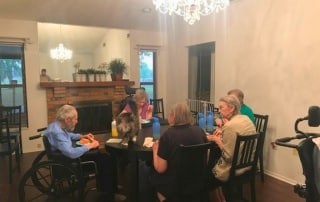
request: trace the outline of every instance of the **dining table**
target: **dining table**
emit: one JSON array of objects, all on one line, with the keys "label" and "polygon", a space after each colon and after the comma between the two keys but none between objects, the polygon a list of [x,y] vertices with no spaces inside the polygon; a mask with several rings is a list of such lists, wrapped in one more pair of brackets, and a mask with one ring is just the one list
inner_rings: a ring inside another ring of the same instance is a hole
[{"label": "dining table", "polygon": [[[135,140],[123,143],[121,138],[115,138],[110,136],[105,143],[105,150],[115,157],[117,159],[122,162],[124,158],[127,163],[128,169],[128,173],[126,173],[124,177],[126,178],[127,184],[127,194],[126,192],[127,201],[134,202],[139,202],[139,197],[142,197],[139,194],[139,162],[143,161],[147,162],[152,163],[153,157],[152,147],[150,145],[149,147],[143,146],[146,138],[152,138],[153,136],[152,124],[143,125],[135,139]],[[170,126],[167,124],[162,124],[160,127],[160,134],[163,134],[165,130],[167,130]]]}]

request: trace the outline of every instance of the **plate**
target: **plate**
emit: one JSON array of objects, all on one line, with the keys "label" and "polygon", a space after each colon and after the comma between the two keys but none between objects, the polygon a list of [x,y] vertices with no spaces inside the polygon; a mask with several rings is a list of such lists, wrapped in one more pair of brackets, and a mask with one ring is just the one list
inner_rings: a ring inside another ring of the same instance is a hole
[{"label": "plate", "polygon": [[83,144],[80,143],[80,141],[76,141],[76,145],[78,146],[82,146]]},{"label": "plate", "polygon": [[148,124],[152,122],[149,120],[143,120],[145,119],[141,120],[141,124]]}]

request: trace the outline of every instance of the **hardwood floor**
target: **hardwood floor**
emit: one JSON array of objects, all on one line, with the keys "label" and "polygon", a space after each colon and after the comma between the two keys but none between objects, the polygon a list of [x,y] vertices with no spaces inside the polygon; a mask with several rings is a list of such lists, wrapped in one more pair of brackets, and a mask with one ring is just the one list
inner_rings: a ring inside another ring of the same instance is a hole
[{"label": "hardwood floor", "polygon": [[[292,185],[288,184],[266,175],[265,177],[265,181],[263,184],[260,180],[259,175],[257,175],[256,184],[256,190],[257,202],[301,202],[306,201],[294,193]],[[33,160],[38,153],[36,152],[32,153],[23,154],[21,161],[21,169],[20,173],[17,171],[14,172],[14,179],[12,185],[9,184],[8,173],[8,167],[7,158],[0,157],[0,202],[18,202],[18,196],[17,192],[20,178],[26,171],[30,166]],[[89,202],[97,201],[101,201],[95,192],[89,192],[85,200]],[[244,195],[248,200],[250,192],[248,188],[246,185]]]}]

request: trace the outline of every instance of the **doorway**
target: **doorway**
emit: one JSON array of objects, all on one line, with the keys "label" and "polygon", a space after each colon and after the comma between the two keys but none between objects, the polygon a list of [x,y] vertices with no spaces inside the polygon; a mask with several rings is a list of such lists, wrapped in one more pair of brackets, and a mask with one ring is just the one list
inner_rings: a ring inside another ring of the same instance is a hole
[{"label": "doorway", "polygon": [[191,99],[210,101],[211,97],[213,100],[213,95],[211,95],[211,89],[214,89],[214,60],[215,42],[211,42],[207,43],[194,45],[189,47],[189,64],[188,79],[189,83],[188,90],[188,98]]}]

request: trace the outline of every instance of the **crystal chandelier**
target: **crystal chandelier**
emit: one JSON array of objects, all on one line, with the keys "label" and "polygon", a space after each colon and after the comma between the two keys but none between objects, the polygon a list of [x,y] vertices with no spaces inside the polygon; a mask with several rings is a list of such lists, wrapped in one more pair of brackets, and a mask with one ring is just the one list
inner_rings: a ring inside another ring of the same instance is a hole
[{"label": "crystal chandelier", "polygon": [[72,58],[72,51],[64,47],[65,46],[61,43],[55,48],[50,50],[50,54],[52,59],[55,59],[60,61],[61,63],[64,62],[64,61]]},{"label": "crystal chandelier", "polygon": [[225,9],[228,5],[229,7],[230,0],[153,0],[153,4],[155,5],[156,9],[157,10],[164,14],[169,13],[167,14],[172,15],[174,13],[183,17],[185,21],[189,23],[191,26],[195,22],[199,20],[201,15],[204,16],[208,15],[214,12],[214,11],[219,12],[219,11]]}]

